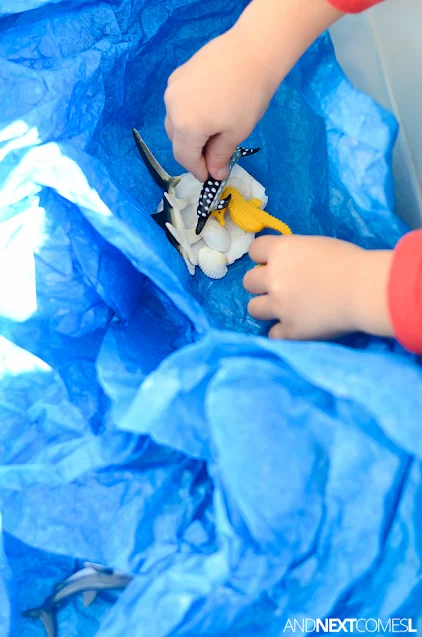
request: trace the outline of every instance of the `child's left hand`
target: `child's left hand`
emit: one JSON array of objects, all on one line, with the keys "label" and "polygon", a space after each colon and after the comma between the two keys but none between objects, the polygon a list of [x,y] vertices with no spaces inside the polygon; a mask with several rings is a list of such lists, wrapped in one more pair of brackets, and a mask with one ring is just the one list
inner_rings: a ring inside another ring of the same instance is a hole
[{"label": "child's left hand", "polygon": [[387,289],[393,251],[366,251],[350,243],[326,237],[282,236],[261,236],[252,243],[249,253],[252,259],[262,266],[251,269],[245,276],[244,285],[247,291],[257,296],[250,301],[248,308],[250,315],[259,320],[269,320],[278,319],[278,323],[270,330],[269,336],[273,338],[309,340],[332,338],[346,332],[361,331],[384,336],[392,336],[393,332],[388,310]]}]

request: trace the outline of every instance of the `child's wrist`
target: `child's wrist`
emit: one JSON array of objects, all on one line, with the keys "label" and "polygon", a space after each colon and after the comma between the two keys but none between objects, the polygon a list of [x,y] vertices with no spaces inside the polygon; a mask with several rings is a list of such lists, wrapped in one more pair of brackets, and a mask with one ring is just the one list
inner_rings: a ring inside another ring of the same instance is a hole
[{"label": "child's wrist", "polygon": [[234,50],[240,53],[241,63],[247,73],[248,82],[254,87],[254,90],[261,90],[274,93],[285,76],[280,77],[281,72],[276,63],[271,63],[267,51],[257,43],[256,32],[254,38],[252,25],[249,25],[249,21],[239,21],[224,35],[231,39]]},{"label": "child's wrist", "polygon": [[362,250],[356,262],[356,267],[353,276],[351,300],[351,313],[353,317],[353,329],[381,336],[393,336],[394,334],[388,306],[388,285],[393,255],[393,251],[383,250],[372,251]]}]

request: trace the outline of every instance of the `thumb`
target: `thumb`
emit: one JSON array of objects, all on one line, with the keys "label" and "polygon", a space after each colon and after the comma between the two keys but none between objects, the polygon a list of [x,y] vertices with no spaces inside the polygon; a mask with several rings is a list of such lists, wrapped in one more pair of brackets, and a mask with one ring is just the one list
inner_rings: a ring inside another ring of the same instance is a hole
[{"label": "thumb", "polygon": [[237,146],[237,142],[230,134],[222,133],[211,138],[206,147],[205,154],[205,158],[208,170],[214,179],[219,180],[225,179],[228,175],[229,170],[228,165],[230,159]]}]

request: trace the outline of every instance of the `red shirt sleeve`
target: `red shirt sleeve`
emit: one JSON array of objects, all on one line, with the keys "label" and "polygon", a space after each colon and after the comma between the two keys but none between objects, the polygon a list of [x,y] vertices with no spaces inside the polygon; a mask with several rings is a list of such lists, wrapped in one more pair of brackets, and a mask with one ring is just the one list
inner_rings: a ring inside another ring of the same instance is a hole
[{"label": "red shirt sleeve", "polygon": [[390,315],[397,340],[407,349],[418,354],[422,354],[422,230],[416,230],[405,235],[400,241],[396,247],[389,279],[388,296]]},{"label": "red shirt sleeve", "polygon": [[379,3],[382,0],[329,0],[330,3],[336,8],[344,13],[358,13],[363,11]]}]

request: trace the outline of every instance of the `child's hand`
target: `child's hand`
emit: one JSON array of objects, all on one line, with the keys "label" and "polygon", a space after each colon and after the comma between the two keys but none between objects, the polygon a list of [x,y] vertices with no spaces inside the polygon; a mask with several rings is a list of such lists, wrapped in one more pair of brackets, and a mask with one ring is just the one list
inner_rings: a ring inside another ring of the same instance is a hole
[{"label": "child's hand", "polygon": [[233,28],[205,46],[185,64],[171,75],[165,97],[167,113],[166,130],[172,142],[175,158],[201,181],[205,181],[209,171],[216,180],[225,178],[228,171],[228,161],[236,146],[248,136],[264,113],[275,91],[300,56],[319,34],[340,17],[341,13],[325,0],[251,0]]},{"label": "child's hand", "polygon": [[269,320],[278,319],[278,323],[270,330],[269,337],[299,340],[309,340],[331,338],[346,332],[361,331],[379,335],[392,336],[393,332],[389,316],[387,300],[387,288],[393,251],[366,251],[352,244],[335,239],[320,237],[288,236],[283,237],[265,236],[259,238],[252,243],[249,253],[252,259],[263,266],[251,270],[244,276],[245,289],[257,296],[250,301],[248,308],[251,315],[258,320]]},{"label": "child's hand", "polygon": [[260,66],[253,43],[238,37],[238,29],[233,29],[209,43],[170,76],[165,96],[167,112],[166,129],[173,144],[173,150],[176,160],[201,181],[205,181],[209,171],[216,180],[226,178],[228,161],[236,147],[251,133],[258,120],[262,117],[277,86],[277,82],[271,83],[268,72]]}]

